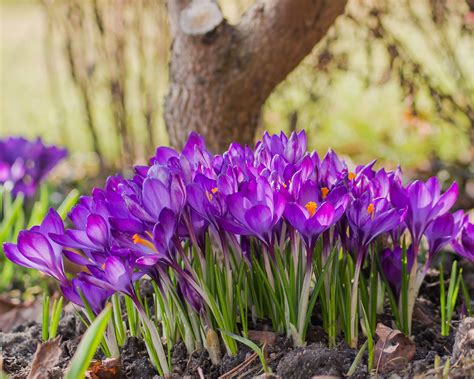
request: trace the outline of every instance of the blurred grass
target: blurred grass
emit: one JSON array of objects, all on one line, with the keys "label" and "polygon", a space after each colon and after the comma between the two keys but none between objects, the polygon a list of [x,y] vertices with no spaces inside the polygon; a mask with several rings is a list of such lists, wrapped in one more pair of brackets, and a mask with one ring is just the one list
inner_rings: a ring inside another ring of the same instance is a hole
[{"label": "blurred grass", "polygon": [[[56,117],[56,112],[49,95],[49,84],[45,64],[45,60],[43,48],[44,21],[40,6],[35,2],[27,2],[1,1],[0,6],[0,27],[1,32],[0,53],[1,57],[0,64],[0,117],[1,135],[14,134],[19,134],[31,137],[41,135],[49,142],[61,142],[61,132]],[[73,149],[79,149],[88,144],[85,140],[85,135],[81,129],[80,122],[72,124],[70,128],[76,143]],[[73,97],[65,95],[64,100],[69,102],[69,111],[74,113]],[[66,93],[71,90],[64,81],[60,83]],[[63,77],[63,71],[59,67],[58,72],[58,78]]]}]

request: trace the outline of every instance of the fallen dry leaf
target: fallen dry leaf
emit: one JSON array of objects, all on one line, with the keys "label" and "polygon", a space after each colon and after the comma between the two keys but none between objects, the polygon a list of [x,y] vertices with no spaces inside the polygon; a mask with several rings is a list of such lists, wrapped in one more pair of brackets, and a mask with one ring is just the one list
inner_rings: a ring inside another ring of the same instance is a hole
[{"label": "fallen dry leaf", "polygon": [[30,373],[27,379],[40,379],[48,377],[48,370],[49,370],[56,366],[59,361],[60,357],[62,353],[62,349],[60,346],[60,335],[52,340],[43,343],[39,343],[32,362]]},{"label": "fallen dry leaf", "polygon": [[5,332],[9,332],[15,327],[31,321],[41,322],[42,314],[41,310],[42,306],[41,302],[31,302],[33,303],[24,304],[16,306],[10,310],[5,313],[0,315],[0,331]]},{"label": "fallen dry leaf", "polygon": [[380,323],[376,327],[376,333],[379,338],[375,347],[374,358],[376,366],[377,372],[384,373],[394,370],[402,370],[413,358],[415,353],[416,347],[414,343],[400,331],[392,329]]},{"label": "fallen dry leaf", "polygon": [[95,379],[119,379],[124,377],[121,370],[121,362],[119,358],[110,358],[103,360],[93,361],[89,367],[89,369],[86,373],[86,378]]},{"label": "fallen dry leaf", "polygon": [[265,331],[249,330],[248,333],[248,338],[253,341],[256,342],[270,346],[274,345],[277,337],[276,333],[269,331]]}]

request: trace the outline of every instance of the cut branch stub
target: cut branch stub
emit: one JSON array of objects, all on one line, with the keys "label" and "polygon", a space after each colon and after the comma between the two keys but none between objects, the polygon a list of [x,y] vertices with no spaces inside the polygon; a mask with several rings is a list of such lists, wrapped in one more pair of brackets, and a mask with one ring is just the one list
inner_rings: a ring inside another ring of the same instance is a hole
[{"label": "cut branch stub", "polygon": [[221,11],[218,5],[214,1],[208,0],[195,0],[181,12],[179,21],[182,32],[189,35],[203,35],[215,29],[224,19]]}]

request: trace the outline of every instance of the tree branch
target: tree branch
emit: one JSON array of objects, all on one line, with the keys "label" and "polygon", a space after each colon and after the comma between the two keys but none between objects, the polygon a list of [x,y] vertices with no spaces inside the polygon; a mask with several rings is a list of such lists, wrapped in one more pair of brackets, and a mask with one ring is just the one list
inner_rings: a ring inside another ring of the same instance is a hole
[{"label": "tree branch", "polygon": [[256,82],[261,83],[265,87],[262,91],[266,96],[288,75],[326,34],[329,28],[338,16],[343,13],[347,0],[277,0],[273,1],[257,0],[242,17],[237,26],[239,33],[242,37],[241,50],[249,61],[248,65],[252,72],[246,74],[251,74]]}]

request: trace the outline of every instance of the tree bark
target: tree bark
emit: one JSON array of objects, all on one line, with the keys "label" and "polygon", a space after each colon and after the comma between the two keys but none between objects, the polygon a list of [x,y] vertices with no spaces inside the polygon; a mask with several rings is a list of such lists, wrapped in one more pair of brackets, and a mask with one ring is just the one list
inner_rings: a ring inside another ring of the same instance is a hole
[{"label": "tree bark", "polygon": [[173,39],[170,67],[170,87],[165,106],[165,119],[171,143],[175,148],[181,148],[192,130],[205,136],[208,147],[215,152],[222,152],[233,141],[251,145],[254,140],[264,102],[273,90],[301,61],[324,36],[338,15],[342,14],[347,0],[257,0],[242,17],[237,25],[231,25],[216,13],[216,4],[211,0],[168,0],[170,27]]}]

